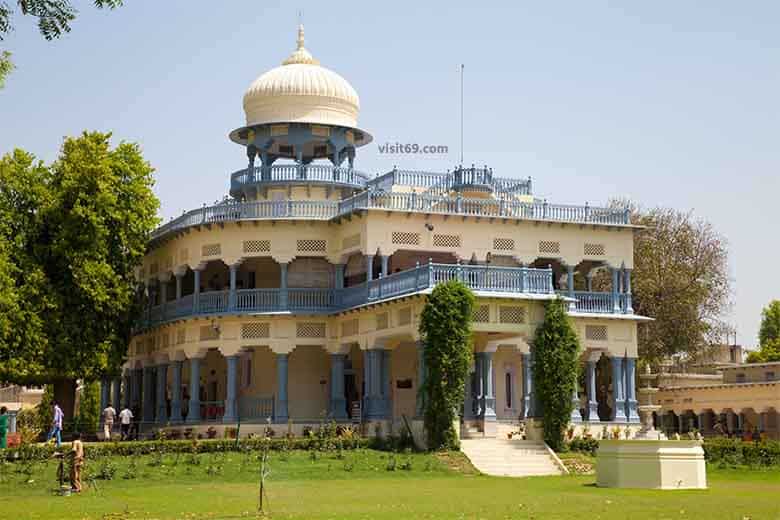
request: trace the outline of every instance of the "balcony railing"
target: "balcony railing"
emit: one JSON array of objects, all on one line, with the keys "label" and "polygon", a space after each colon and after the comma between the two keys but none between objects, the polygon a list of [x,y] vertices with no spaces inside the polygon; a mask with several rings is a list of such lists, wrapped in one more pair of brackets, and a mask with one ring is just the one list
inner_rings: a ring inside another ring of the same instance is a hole
[{"label": "balcony railing", "polygon": [[575,291],[572,292],[564,291],[557,292],[562,296],[568,296],[572,297],[576,300],[570,308],[576,312],[587,313],[633,313],[631,306],[631,295],[623,293],[599,292]]},{"label": "balcony railing", "polygon": [[337,167],[325,164],[311,164],[307,165],[291,164],[281,164],[283,165],[260,166],[240,170],[231,174],[231,192],[239,192],[246,187],[279,183],[302,182],[316,182],[341,185],[357,188],[364,188],[369,180],[369,175],[351,168]]},{"label": "balcony railing", "polygon": [[[499,267],[490,266],[428,263],[400,272],[342,289],[323,288],[245,289],[236,290],[234,297],[230,298],[230,291],[201,292],[196,299],[191,295],[154,307],[144,315],[139,327],[143,328],[158,323],[187,316],[232,313],[310,312],[317,313],[332,313],[387,299],[415,293],[433,288],[436,284],[456,279],[461,281],[474,291],[493,293],[504,298],[512,294],[522,299],[534,295],[556,295],[553,285],[553,273],[551,269]],[[574,299],[570,311],[608,314],[631,313],[630,294],[599,293],[576,291],[571,294]],[[563,297],[571,296],[567,291],[557,291]]]},{"label": "balcony railing", "polygon": [[272,395],[267,397],[243,396],[238,399],[238,409],[239,417],[241,422],[261,422],[275,418],[275,397]]}]

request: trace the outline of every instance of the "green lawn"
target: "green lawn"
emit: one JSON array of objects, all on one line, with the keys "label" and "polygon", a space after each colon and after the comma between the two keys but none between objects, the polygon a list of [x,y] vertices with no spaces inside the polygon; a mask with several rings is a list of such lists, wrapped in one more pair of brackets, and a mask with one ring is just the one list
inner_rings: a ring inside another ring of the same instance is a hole
[{"label": "green lawn", "polygon": [[[780,519],[780,470],[709,470],[709,491],[661,491],[600,489],[593,486],[594,476],[542,477],[523,479],[497,478],[477,475],[458,453],[442,456],[419,454],[395,455],[395,471],[387,471],[394,464],[387,453],[368,450],[344,451],[342,460],[334,453],[319,454],[315,461],[308,452],[272,453],[269,492],[271,518],[341,519],[346,518],[448,518],[487,518],[689,519]],[[79,496],[61,497],[52,495],[55,482],[55,462],[32,467],[28,474],[17,471],[23,466],[10,463],[0,467],[0,517],[9,519],[242,518],[256,516],[258,463],[254,454],[200,454],[195,461],[188,455],[112,459],[116,469],[113,480],[97,480],[97,486]],[[104,461],[88,461],[90,472],[108,469]]]}]

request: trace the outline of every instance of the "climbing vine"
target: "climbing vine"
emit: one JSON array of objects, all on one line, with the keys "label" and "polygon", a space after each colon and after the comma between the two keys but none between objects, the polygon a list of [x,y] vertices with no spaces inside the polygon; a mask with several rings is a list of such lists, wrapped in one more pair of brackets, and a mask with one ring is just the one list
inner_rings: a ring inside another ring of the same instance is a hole
[{"label": "climbing vine", "polygon": [[565,311],[565,303],[560,298],[546,303],[544,320],[537,330],[534,343],[534,378],[543,414],[544,441],[554,450],[558,450],[563,446],[564,432],[569,423],[573,407],[572,397],[575,390],[578,367],[578,358],[580,350],[579,340]]},{"label": "climbing vine", "polygon": [[427,374],[422,391],[426,402],[424,421],[429,449],[455,449],[459,448],[458,437],[453,424],[463,403],[465,381],[472,358],[471,324],[475,298],[471,290],[459,281],[450,281],[436,286],[430,295],[421,315],[421,321],[419,329],[422,339],[425,343],[425,363]]}]

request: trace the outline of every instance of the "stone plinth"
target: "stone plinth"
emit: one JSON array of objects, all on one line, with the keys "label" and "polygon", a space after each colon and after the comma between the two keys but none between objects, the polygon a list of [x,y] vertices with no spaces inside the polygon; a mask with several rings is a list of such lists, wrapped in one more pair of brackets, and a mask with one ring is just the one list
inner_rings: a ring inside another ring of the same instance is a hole
[{"label": "stone plinth", "polygon": [[701,441],[692,440],[678,441],[660,440],[602,440],[599,444],[596,467],[597,485],[603,487],[666,489],[703,489],[707,488],[704,454]]}]

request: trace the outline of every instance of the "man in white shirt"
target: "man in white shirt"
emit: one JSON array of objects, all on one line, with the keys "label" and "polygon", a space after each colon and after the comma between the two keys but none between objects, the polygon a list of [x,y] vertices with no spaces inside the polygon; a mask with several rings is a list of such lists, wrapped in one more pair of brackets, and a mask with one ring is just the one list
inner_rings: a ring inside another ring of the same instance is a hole
[{"label": "man in white shirt", "polygon": [[134,417],[132,412],[127,406],[120,412],[119,416],[121,432],[121,436],[122,440],[128,440],[129,436],[129,432],[133,417]]},{"label": "man in white shirt", "polygon": [[116,415],[116,410],[109,404],[103,411],[103,423],[104,441],[111,441],[111,432]]}]

